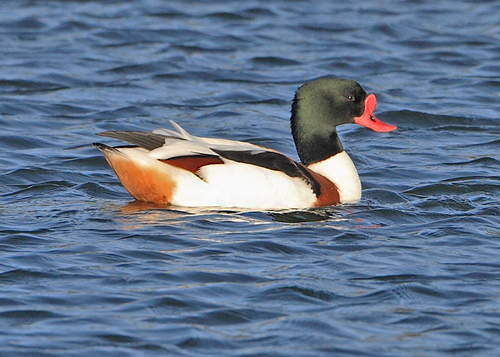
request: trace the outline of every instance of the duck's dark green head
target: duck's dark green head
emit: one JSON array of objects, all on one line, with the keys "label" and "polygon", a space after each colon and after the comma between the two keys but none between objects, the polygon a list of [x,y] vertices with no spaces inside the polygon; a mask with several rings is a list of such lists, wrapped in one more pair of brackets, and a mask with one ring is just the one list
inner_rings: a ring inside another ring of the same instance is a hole
[{"label": "duck's dark green head", "polygon": [[329,77],[318,79],[305,84],[297,90],[292,106],[291,128],[299,156],[302,161],[306,165],[323,160],[344,150],[336,131],[336,126],[349,123],[354,123],[371,128],[376,131],[384,132],[395,130],[395,126],[386,124],[377,119],[373,114],[376,104],[376,98],[374,94],[367,95],[366,91],[356,82],[351,80]]}]

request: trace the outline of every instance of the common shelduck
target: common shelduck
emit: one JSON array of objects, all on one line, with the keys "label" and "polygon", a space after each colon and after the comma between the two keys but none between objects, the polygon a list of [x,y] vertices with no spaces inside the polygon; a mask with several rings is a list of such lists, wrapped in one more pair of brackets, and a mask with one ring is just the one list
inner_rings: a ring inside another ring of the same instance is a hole
[{"label": "common shelduck", "polygon": [[291,130],[301,162],[296,161],[277,151],[246,142],[193,136],[171,120],[174,129],[157,129],[152,132],[124,131],[106,131],[97,135],[123,140],[134,145],[112,147],[99,143],[93,144],[101,150],[123,185],[136,200],[149,202],[196,207],[235,207],[257,209],[303,208],[358,202],[361,197],[361,183],[355,166],[343,148],[335,128],[342,124],[355,123],[378,132],[389,132],[397,128],[377,119],[373,114],[376,104],[375,94],[368,94],[356,81],[327,77],[308,82],[297,90],[292,104]]}]

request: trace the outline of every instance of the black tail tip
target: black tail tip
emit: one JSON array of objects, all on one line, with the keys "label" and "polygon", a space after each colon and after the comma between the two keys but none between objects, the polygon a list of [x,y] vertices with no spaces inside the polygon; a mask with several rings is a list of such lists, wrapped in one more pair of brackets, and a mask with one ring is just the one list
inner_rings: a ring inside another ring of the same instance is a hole
[{"label": "black tail tip", "polygon": [[102,151],[109,150],[113,150],[113,148],[107,145],[100,143],[99,143],[96,142],[92,144],[97,148]]}]

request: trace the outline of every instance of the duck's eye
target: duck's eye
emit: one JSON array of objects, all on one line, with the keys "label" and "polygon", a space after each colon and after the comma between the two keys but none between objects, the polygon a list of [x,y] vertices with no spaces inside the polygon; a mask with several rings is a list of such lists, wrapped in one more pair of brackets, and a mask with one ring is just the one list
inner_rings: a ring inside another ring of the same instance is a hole
[{"label": "duck's eye", "polygon": [[347,100],[350,101],[354,101],[355,99],[355,98],[352,94],[348,94],[347,96]]}]

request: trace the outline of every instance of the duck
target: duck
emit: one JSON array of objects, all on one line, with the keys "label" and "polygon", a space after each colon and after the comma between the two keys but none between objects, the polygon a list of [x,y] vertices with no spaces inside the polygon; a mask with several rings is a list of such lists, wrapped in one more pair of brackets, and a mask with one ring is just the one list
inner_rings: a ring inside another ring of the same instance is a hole
[{"label": "duck", "polygon": [[324,77],[305,83],[297,89],[291,107],[291,131],[300,161],[295,160],[275,150],[248,142],[220,138],[202,137],[190,134],[174,121],[169,121],[174,129],[156,129],[151,132],[133,131],[105,131],[96,135],[125,141],[129,144],[115,147],[100,143],[93,143],[102,153],[121,183],[135,200],[176,206],[260,209],[299,209],[357,203],[361,198],[361,183],[355,165],[344,149],[337,132],[337,126],[345,124],[357,124],[377,132],[389,132],[395,130],[396,126],[382,122],[373,113],[377,104],[376,94],[368,94],[357,81],[333,77]]}]

